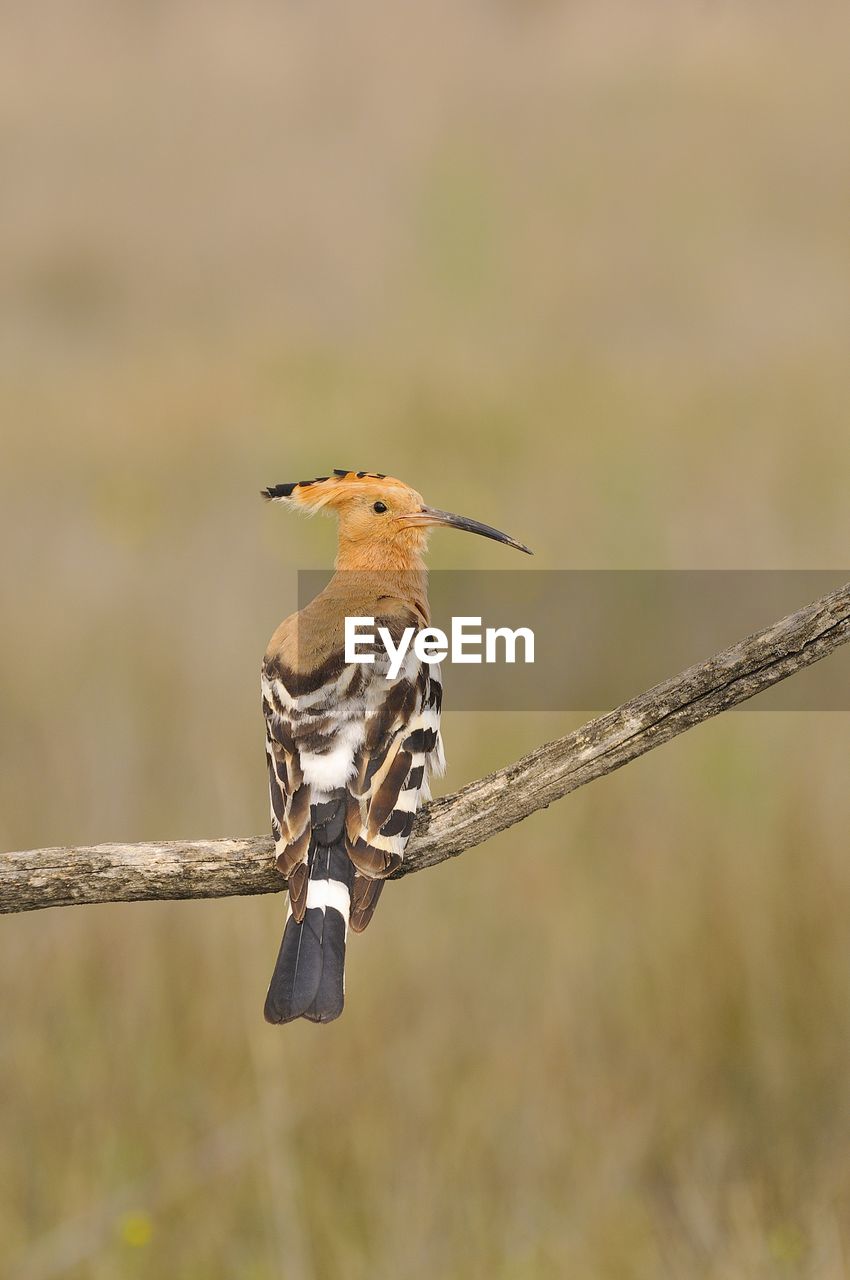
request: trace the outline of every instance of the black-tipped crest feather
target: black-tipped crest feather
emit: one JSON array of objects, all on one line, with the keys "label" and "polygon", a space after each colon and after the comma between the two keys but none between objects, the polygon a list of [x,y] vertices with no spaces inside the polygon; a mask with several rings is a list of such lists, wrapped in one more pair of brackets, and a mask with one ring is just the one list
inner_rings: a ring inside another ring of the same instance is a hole
[{"label": "black-tipped crest feather", "polygon": [[261,491],[261,495],[265,501],[284,501],[292,498],[294,491],[299,488],[305,489],[315,485],[324,484],[329,481],[335,484],[348,478],[382,480],[386,479],[386,473],[374,473],[339,469],[335,468],[331,475],[320,476],[310,479],[281,483],[269,486]]}]

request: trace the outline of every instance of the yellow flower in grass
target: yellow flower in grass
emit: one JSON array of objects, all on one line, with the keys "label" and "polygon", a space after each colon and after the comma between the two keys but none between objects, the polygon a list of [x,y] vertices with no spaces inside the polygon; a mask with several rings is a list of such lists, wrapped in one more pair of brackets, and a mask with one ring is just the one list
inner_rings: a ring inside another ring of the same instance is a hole
[{"label": "yellow flower in grass", "polygon": [[122,1241],[131,1248],[142,1248],[150,1242],[153,1232],[153,1224],[150,1215],[142,1211],[134,1211],[126,1214],[120,1219],[119,1228]]},{"label": "yellow flower in grass", "polygon": [[805,1242],[802,1232],[792,1224],[784,1224],[775,1228],[768,1237],[768,1244],[771,1255],[778,1262],[792,1265],[798,1263],[802,1258],[805,1251]]}]

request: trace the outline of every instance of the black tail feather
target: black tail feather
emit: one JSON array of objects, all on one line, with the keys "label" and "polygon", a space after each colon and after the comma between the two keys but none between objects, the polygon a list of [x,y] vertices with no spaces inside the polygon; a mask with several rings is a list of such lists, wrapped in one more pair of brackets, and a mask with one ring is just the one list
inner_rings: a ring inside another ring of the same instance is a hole
[{"label": "black tail feather", "polygon": [[266,999],[264,1014],[267,1021],[273,1023],[286,1023],[304,1015],[316,999],[322,975],[322,946],[325,912],[317,908],[309,908],[300,924],[290,915],[286,924],[280,949]]},{"label": "black tail feather", "polygon": [[[344,1003],[344,972],[346,937],[351,888],[355,869],[348,856],[341,827],[328,812],[333,801],[312,808],[313,830],[308,858],[310,882],[308,898],[326,905],[308,906],[300,923],[289,916],[265,1004],[265,1019],[272,1023],[285,1023],[302,1016],[313,1022],[328,1022],[341,1015]],[[332,902],[346,905],[344,915]]]},{"label": "black tail feather", "polygon": [[327,908],[322,944],[322,969],[317,991],[312,1004],[302,1015],[311,1021],[320,1023],[332,1021],[342,1013],[344,1004],[344,972],[346,945],[346,934],[345,921],[337,910]]}]

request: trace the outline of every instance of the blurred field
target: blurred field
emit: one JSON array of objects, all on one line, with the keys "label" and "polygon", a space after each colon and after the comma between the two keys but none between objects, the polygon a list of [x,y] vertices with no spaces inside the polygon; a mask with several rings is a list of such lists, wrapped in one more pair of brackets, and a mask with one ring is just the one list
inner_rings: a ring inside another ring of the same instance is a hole
[{"label": "blurred field", "polygon": [[[267,636],[295,599],[295,569],[330,561],[333,530],[259,505],[260,486],[347,466],[401,474],[435,503],[505,526],[537,549],[536,567],[847,567],[850,448],[850,173],[846,11],[835,5],[426,5],[134,4],[4,5],[0,46],[0,430],[0,840],[3,846],[260,832],[268,825],[256,676]],[[391,887],[369,932],[350,948],[347,1014],[331,1028],[267,1029],[260,1011],[284,913],[282,899],[87,908],[5,918],[0,927],[0,1275],[23,1278],[517,1280],[850,1276],[850,884],[847,716],[757,713],[723,717],[452,864]],[[564,717],[451,714],[444,717],[451,788],[568,727]],[[490,543],[435,537],[434,565],[505,565]]]}]

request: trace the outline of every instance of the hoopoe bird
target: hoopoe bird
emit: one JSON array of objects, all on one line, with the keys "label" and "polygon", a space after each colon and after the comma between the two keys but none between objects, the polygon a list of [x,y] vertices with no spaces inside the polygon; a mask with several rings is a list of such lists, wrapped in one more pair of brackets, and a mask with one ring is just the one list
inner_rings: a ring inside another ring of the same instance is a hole
[{"label": "hoopoe bird", "polygon": [[386,626],[396,646],[406,628],[424,629],[430,622],[424,554],[430,527],[443,526],[474,532],[531,554],[528,548],[491,526],[426,506],[420,494],[398,479],[377,473],[336,470],[331,476],[271,486],[262,497],[308,513],[330,511],[338,517],[338,548],[333,579],[305,608],[285,619],[271,638],[262,665],[262,695],[276,864],[288,882],[289,900],[284,934],[265,1003],[265,1020],[276,1024],[302,1017],[321,1024],[339,1017],[344,1005],[344,968],[347,931],[364,931],[374,913],[385,879],[400,866],[418,807],[430,798],[429,779],[445,769],[440,724],[442,689],[439,664],[420,661],[411,645],[395,678],[390,678],[388,658],[375,646],[371,663],[345,662],[345,618],[375,618],[375,626]]}]

